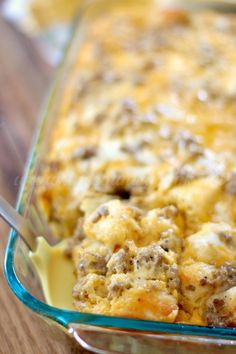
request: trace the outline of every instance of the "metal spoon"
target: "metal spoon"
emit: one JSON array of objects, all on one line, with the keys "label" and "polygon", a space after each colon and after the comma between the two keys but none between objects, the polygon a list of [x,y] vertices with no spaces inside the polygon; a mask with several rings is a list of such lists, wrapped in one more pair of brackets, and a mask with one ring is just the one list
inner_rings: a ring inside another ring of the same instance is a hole
[{"label": "metal spoon", "polygon": [[1,195],[0,197],[0,216],[16,231],[27,245],[32,251],[35,250],[36,246],[36,236],[29,226],[27,220],[20,215]]}]

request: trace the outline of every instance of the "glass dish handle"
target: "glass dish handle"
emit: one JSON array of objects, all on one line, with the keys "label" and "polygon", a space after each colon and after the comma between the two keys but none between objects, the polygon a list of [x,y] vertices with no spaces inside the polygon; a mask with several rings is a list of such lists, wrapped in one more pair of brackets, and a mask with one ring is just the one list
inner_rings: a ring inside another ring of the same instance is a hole
[{"label": "glass dish handle", "polygon": [[231,354],[234,352],[233,341],[213,338],[188,336],[175,334],[172,335],[163,333],[147,333],[139,331],[127,331],[101,327],[71,323],[69,326],[69,332],[82,347],[94,353],[103,354],[198,354],[201,352],[205,354]]},{"label": "glass dish handle", "polygon": [[156,344],[154,347],[149,341],[147,335],[141,335],[138,333],[104,328],[102,327],[74,324],[70,324],[69,333],[73,335],[75,339],[83,348],[88,350],[94,353],[105,354],[162,354],[172,354],[173,352],[166,350],[168,349],[163,347],[164,351],[157,349]]}]

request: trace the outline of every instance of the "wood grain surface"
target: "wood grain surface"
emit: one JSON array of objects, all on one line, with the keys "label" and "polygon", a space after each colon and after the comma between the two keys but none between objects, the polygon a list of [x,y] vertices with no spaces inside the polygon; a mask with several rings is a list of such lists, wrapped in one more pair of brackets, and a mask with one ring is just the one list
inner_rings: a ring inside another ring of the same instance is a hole
[{"label": "wood grain surface", "polygon": [[[46,93],[52,74],[52,70],[41,58],[33,42],[27,38],[11,25],[0,17],[0,193],[12,203],[15,203],[20,178],[31,142],[41,104]],[[7,240],[8,228],[0,221],[0,303],[0,354],[46,354],[89,353],[82,349],[71,339],[60,331],[55,329],[55,337],[48,336],[46,325],[32,313],[12,294],[7,285],[3,272],[3,257]]]}]

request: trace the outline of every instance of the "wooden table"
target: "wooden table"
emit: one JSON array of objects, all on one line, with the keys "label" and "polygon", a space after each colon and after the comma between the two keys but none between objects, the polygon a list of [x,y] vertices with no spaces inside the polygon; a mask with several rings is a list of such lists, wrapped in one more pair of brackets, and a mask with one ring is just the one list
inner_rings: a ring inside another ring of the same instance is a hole
[{"label": "wooden table", "polygon": [[[42,60],[33,43],[11,25],[0,17],[0,193],[12,203],[15,201],[20,179],[31,141],[41,103],[46,93],[52,74],[52,69]],[[10,291],[3,274],[3,257],[7,239],[8,229],[0,220],[0,284],[1,288],[0,295],[0,354],[49,354],[88,353],[77,346],[74,341],[59,332],[55,333],[64,337],[62,343],[47,336],[43,330],[44,324],[38,321],[35,315],[30,312]]]}]

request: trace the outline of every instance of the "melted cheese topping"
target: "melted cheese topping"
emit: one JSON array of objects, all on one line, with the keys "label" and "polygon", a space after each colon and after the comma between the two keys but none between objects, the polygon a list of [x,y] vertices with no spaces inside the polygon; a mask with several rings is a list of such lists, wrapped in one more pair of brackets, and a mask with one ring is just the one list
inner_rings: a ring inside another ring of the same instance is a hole
[{"label": "melted cheese topping", "polygon": [[38,202],[43,213],[55,233],[61,237],[73,237],[69,240],[67,254],[72,257],[77,278],[73,293],[74,303],[78,311],[164,321],[229,326],[236,325],[235,316],[229,315],[235,303],[236,269],[236,142],[236,69],[235,16],[209,12],[190,14],[178,11],[161,11],[154,5],[137,5],[136,10],[118,8],[108,16],[102,15],[95,20],[87,30],[67,84],[42,175],[43,181],[37,189]]}]

